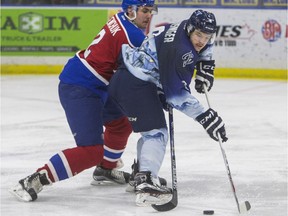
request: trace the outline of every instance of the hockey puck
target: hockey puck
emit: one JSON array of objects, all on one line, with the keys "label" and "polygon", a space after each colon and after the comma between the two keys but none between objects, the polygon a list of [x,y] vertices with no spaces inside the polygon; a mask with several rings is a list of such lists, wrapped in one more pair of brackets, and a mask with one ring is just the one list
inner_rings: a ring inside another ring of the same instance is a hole
[{"label": "hockey puck", "polygon": [[213,215],[214,213],[214,211],[212,210],[204,210],[203,213],[205,215]]}]

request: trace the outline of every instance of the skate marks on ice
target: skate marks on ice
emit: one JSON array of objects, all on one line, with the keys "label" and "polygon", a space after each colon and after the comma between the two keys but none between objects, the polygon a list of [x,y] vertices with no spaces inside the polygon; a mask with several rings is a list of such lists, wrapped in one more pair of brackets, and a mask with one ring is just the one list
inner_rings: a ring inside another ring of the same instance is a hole
[{"label": "skate marks on ice", "polygon": [[[18,180],[34,172],[37,167],[42,166],[55,153],[63,149],[75,146],[74,142],[58,99],[57,90],[58,76],[4,76],[1,81],[1,215],[6,216],[73,215],[138,216],[158,214],[152,207],[135,207],[135,194],[125,193],[125,186],[115,186],[103,187],[90,185],[94,167],[68,180],[44,188],[35,202],[27,203],[20,202],[9,194],[8,188],[16,184]],[[229,139],[224,145],[237,193],[240,202],[248,200],[252,207],[248,215],[257,216],[287,216],[287,83],[276,81],[217,80],[210,95],[212,104],[225,122]],[[196,122],[175,110],[175,148],[177,161],[178,195],[178,206],[170,212],[162,212],[161,215],[203,215],[203,210],[210,209],[214,210],[216,216],[234,216],[238,215],[237,209],[218,144],[210,139],[200,126]],[[139,136],[134,134],[130,137],[127,149],[123,155],[124,171],[130,172],[130,167],[136,154],[136,142]],[[169,149],[168,147],[164,163],[159,176],[166,178],[171,186]],[[204,95],[197,95],[202,104],[206,104]]]}]

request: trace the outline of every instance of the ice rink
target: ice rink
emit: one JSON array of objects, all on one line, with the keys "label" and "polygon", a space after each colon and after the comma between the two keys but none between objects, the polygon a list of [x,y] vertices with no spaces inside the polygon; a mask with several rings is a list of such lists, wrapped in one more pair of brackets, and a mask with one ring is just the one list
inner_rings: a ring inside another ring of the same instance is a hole
[{"label": "ice rink", "polygon": [[[35,202],[26,203],[18,201],[8,192],[8,188],[16,184],[18,180],[31,174],[39,167],[43,165],[56,153],[67,148],[74,147],[74,141],[65,118],[64,112],[59,102],[57,93],[58,77],[54,75],[48,76],[1,76],[1,216],[8,216],[97,216],[130,216],[165,215],[198,216],[203,215],[203,210],[215,210],[215,216],[234,216],[238,215],[236,204],[230,186],[224,163],[218,143],[210,139],[202,127],[196,122],[178,111],[174,110],[175,130],[175,144],[178,184],[178,205],[173,211],[159,213],[150,207],[135,207],[135,195],[124,191],[127,186],[94,186],[90,185],[94,168],[87,170],[72,178],[44,188]],[[249,201],[252,207],[249,216],[287,216],[287,82],[280,81],[215,79],[214,86],[210,94],[210,101],[212,106],[224,120],[229,140],[224,146],[228,159],[239,202]],[[123,157],[125,165],[123,170],[130,172],[130,167],[136,154],[136,144],[139,134],[134,134],[129,138],[129,143]],[[166,178],[171,186],[170,156],[168,144],[165,160],[161,169],[160,176]],[[207,107],[204,95],[194,93],[201,102]]]}]

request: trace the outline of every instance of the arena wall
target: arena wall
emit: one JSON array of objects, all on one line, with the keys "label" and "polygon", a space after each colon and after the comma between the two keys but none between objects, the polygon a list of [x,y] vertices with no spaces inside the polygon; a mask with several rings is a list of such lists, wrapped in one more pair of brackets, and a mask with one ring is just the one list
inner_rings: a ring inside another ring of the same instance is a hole
[{"label": "arena wall", "polygon": [[[86,48],[106,21],[115,13],[119,11],[121,7],[96,7],[2,7],[1,28],[1,74],[59,74],[63,66],[69,58],[73,56],[77,50]],[[282,79],[287,79],[287,39],[288,35],[287,18],[287,10],[276,8],[269,9],[233,8],[210,7],[205,9],[211,11],[216,15],[218,29],[215,44],[214,54],[216,61],[216,77],[241,78]],[[153,31],[158,25],[169,22],[178,22],[189,17],[196,7],[160,7],[158,15],[154,16],[150,25],[149,31]]]}]

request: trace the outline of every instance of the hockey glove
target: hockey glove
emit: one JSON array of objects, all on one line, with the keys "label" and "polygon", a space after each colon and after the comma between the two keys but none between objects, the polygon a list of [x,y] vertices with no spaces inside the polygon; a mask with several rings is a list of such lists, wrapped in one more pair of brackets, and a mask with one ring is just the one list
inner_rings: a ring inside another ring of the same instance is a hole
[{"label": "hockey glove", "polygon": [[222,119],[214,110],[210,108],[205,112],[199,115],[196,119],[204,128],[206,130],[210,137],[216,141],[218,141],[218,136],[217,134],[219,133],[222,140],[222,142],[226,142],[228,139],[226,136],[225,126],[223,121],[222,120]]},{"label": "hockey glove", "polygon": [[214,79],[215,62],[216,61],[212,60],[209,61],[203,61],[197,62],[196,68],[197,72],[196,70],[195,88],[198,93],[204,93],[203,86],[205,84],[207,88],[208,91],[210,91],[213,85]]},{"label": "hockey glove", "polygon": [[167,102],[166,103],[166,98],[162,89],[158,87],[157,89],[157,93],[159,97],[159,99],[162,104],[163,109],[166,111],[168,111],[169,108],[167,107],[169,106]]}]

